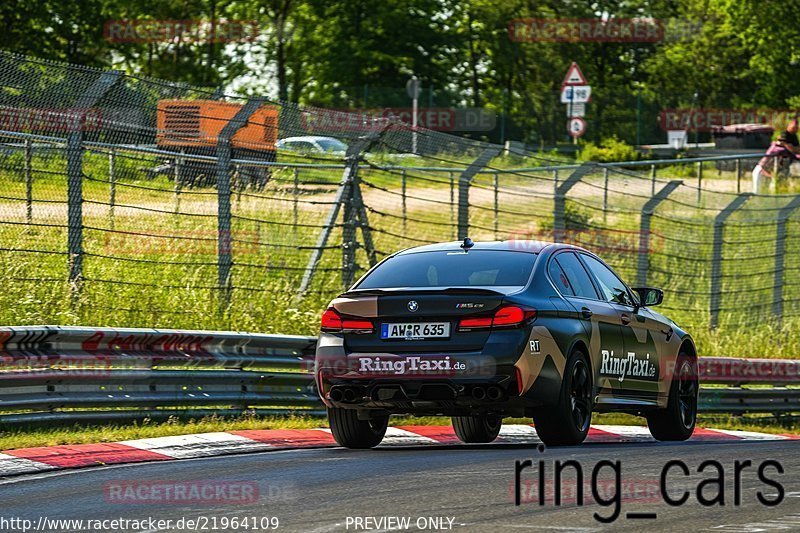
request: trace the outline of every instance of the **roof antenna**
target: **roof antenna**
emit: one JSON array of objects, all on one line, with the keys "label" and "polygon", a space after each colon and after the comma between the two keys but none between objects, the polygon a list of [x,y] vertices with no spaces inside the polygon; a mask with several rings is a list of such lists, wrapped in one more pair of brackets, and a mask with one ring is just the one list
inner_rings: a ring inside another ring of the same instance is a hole
[{"label": "roof antenna", "polygon": [[460,246],[465,252],[466,253],[474,246],[474,242],[468,237],[466,237],[463,242]]}]

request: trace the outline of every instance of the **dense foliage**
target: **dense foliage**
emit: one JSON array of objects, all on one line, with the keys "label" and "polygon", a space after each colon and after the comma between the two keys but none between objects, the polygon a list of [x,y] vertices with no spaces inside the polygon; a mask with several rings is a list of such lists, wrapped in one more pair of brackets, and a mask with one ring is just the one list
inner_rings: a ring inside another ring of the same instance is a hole
[{"label": "dense foliage", "polygon": [[[412,72],[423,80],[423,105],[484,106],[509,117],[506,136],[534,143],[564,138],[564,109],[556,97],[563,75],[571,61],[577,61],[594,87],[588,139],[597,140],[615,135],[629,143],[663,137],[654,118],[664,108],[726,108],[767,107],[780,110],[800,106],[800,50],[792,44],[797,37],[796,10],[792,3],[766,0],[602,0],[596,2],[507,0],[400,0],[389,2],[358,0],[44,0],[6,0],[0,4],[0,48],[80,64],[120,67],[134,73],[249,93],[265,92],[283,100],[336,107],[408,106],[403,88]],[[515,19],[587,19],[601,17],[628,18],[651,17],[665,24],[664,37],[657,42],[513,42],[509,37],[508,24]],[[258,38],[237,42],[215,42],[206,38],[184,41],[116,42],[103,33],[109,20],[250,20],[260,27]]]}]

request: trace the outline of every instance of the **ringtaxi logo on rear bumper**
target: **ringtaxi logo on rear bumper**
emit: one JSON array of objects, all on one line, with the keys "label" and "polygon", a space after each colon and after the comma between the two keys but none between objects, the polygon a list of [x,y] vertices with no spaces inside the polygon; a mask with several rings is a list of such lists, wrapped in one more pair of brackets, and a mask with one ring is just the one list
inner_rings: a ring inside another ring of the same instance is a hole
[{"label": "ringtaxi logo on rear bumper", "polygon": [[490,377],[496,375],[497,367],[495,357],[475,354],[467,356],[457,356],[444,354],[438,355],[399,355],[387,353],[373,353],[369,354],[350,354],[346,360],[335,360],[325,361],[325,374],[354,378],[393,377],[416,378],[447,377],[456,378],[469,377]]},{"label": "ringtaxi logo on rear bumper", "polygon": [[387,358],[375,357],[358,357],[358,372],[368,374],[394,375],[398,376],[405,375],[431,374],[440,375],[453,375],[467,370],[467,364],[462,361],[453,360],[450,356],[438,357],[434,358],[417,356],[408,356],[404,357]]}]

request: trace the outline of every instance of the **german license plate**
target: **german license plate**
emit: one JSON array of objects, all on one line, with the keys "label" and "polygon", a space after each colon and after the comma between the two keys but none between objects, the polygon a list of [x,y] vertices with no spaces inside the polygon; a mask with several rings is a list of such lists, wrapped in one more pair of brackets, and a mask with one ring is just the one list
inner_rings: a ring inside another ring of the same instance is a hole
[{"label": "german license plate", "polygon": [[395,339],[420,340],[434,338],[445,338],[449,337],[450,331],[450,322],[428,322],[426,323],[383,323],[381,329],[381,339]]}]

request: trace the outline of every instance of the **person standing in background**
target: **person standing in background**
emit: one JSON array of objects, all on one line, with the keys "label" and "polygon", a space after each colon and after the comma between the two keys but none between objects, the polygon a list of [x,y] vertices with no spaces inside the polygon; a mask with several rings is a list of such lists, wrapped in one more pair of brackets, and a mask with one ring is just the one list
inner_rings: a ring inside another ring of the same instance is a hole
[{"label": "person standing in background", "polygon": [[798,118],[790,120],[784,132],[779,135],[778,139],[771,144],[765,155],[754,168],[752,173],[753,181],[753,193],[757,194],[762,187],[762,178],[773,178],[773,173],[770,169],[775,169],[775,158],[779,160],[778,167],[782,167],[784,162],[780,161],[783,157],[790,163],[800,159],[800,142],[798,139]]}]

